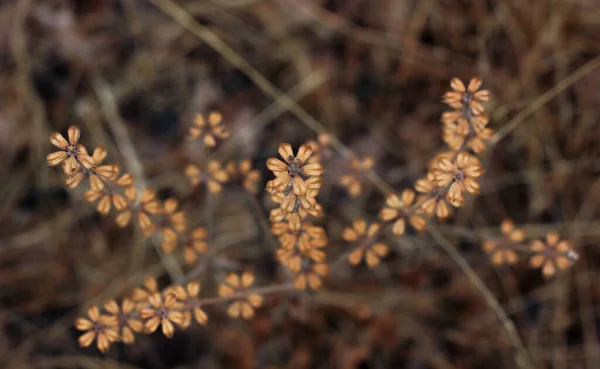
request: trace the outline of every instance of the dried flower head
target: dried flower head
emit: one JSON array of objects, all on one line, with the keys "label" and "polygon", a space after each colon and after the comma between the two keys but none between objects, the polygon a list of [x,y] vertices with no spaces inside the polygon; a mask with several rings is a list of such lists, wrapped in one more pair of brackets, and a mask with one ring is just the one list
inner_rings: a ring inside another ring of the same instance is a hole
[{"label": "dried flower head", "polygon": [[305,196],[308,189],[304,179],[307,177],[318,177],[324,172],[320,163],[307,163],[313,151],[311,147],[307,145],[300,146],[296,155],[294,155],[291,145],[287,143],[283,143],[279,147],[278,151],[283,161],[276,158],[269,158],[267,161],[267,168],[273,172],[277,178],[271,181],[267,188],[277,192],[284,192],[291,185],[294,195],[302,197]]},{"label": "dried flower head", "polygon": [[155,278],[151,276],[146,276],[144,280],[143,287],[137,287],[133,290],[132,299],[136,304],[138,308],[144,307],[148,303],[149,297],[158,292],[158,284]]},{"label": "dried flower head", "polygon": [[298,290],[307,290],[305,289],[319,290],[322,286],[322,279],[328,274],[329,270],[329,265],[325,263],[314,263],[306,262],[303,266],[301,272],[296,275],[294,282],[294,288]]},{"label": "dried flower head", "polygon": [[444,96],[443,101],[450,106],[456,109],[460,109],[464,107],[468,107],[474,116],[482,113],[484,109],[482,102],[488,101],[491,95],[488,90],[479,90],[482,84],[481,78],[474,77],[469,82],[467,88],[459,78],[452,78],[450,85],[453,90],[445,93]]},{"label": "dried flower head", "polygon": [[365,258],[366,262],[369,267],[374,267],[380,264],[380,259],[386,256],[389,250],[386,244],[374,242],[378,234],[381,229],[381,225],[378,223],[367,224],[364,219],[359,218],[353,222],[352,227],[347,227],[343,230],[342,237],[345,241],[353,243],[358,243],[358,246],[348,254],[348,261],[353,265],[357,265]]},{"label": "dried flower head", "polygon": [[[125,174],[113,182],[107,180],[108,186],[104,187],[104,181],[100,188],[92,184],[91,188],[85,192],[84,197],[88,202],[92,203],[98,201],[97,210],[101,215],[107,215],[110,211],[112,205],[119,211],[121,211],[128,207],[128,202],[121,192],[119,187],[130,186],[133,182],[133,177],[129,174]],[[99,177],[91,174],[90,179]],[[119,171],[115,170],[115,174]]]},{"label": "dried flower head", "polygon": [[374,165],[374,160],[370,155],[362,159],[352,158],[350,162],[354,174],[347,174],[340,176],[339,183],[346,189],[348,193],[351,197],[355,197],[359,195],[362,189],[362,185],[360,179],[356,176],[362,177],[365,172],[370,170]]},{"label": "dried flower head", "polygon": [[424,213],[430,216],[435,215],[441,220],[450,216],[451,210],[446,200],[446,192],[444,188],[438,186],[435,180],[435,174],[430,171],[427,176],[416,181],[415,186],[416,191],[422,194],[418,197],[416,202],[419,204]]},{"label": "dried flower head", "polygon": [[387,222],[394,221],[392,229],[393,235],[400,236],[406,231],[406,218],[414,229],[420,232],[426,228],[427,223],[425,218],[417,213],[413,208],[413,205],[415,201],[415,192],[409,189],[405,189],[400,197],[394,194],[388,195],[386,199],[386,206],[382,208],[379,214],[379,218]]},{"label": "dried flower head", "polygon": [[84,146],[78,144],[80,136],[80,128],[74,125],[68,128],[68,141],[58,132],[53,132],[50,136],[50,142],[60,150],[49,154],[48,154],[46,158],[48,165],[55,166],[64,162],[64,170],[66,174],[74,173],[80,165],[80,163],[87,165],[91,167],[93,164],[92,158],[88,155]]},{"label": "dried flower head", "polygon": [[206,173],[201,172],[197,166],[189,164],[185,169],[185,175],[187,176],[191,186],[195,187],[202,183],[206,183],[209,192],[219,195],[222,190],[222,185],[229,179],[229,175],[226,169],[222,168],[221,164],[217,161],[211,160],[208,164]]},{"label": "dried flower head", "polygon": [[104,307],[107,312],[113,317],[117,319],[118,323],[117,327],[120,329],[120,339],[126,344],[133,344],[135,341],[135,337],[134,333],[140,333],[143,329],[143,322],[137,318],[136,304],[130,299],[126,298],[122,302],[120,306],[114,299],[105,302]]},{"label": "dried flower head", "polygon": [[138,223],[143,236],[148,237],[153,234],[156,229],[156,227],[149,215],[150,214],[154,215],[161,214],[163,210],[161,202],[157,199],[156,192],[151,189],[143,189],[140,200],[140,208],[138,211]]},{"label": "dried flower head", "polygon": [[463,195],[464,191],[475,194],[479,192],[479,183],[475,180],[482,175],[483,170],[477,159],[465,152],[461,152],[456,157],[455,163],[445,157],[441,157],[438,161],[438,169],[435,174],[435,180],[438,187],[443,187],[450,186],[447,193],[447,199],[452,204],[462,203],[464,198]]},{"label": "dried flower head", "polygon": [[87,311],[88,318],[77,318],[75,322],[75,327],[81,331],[86,331],[79,338],[79,343],[81,347],[88,347],[96,340],[97,347],[101,352],[106,353],[109,349],[111,343],[117,341],[119,338],[118,327],[118,320],[115,316],[101,315],[99,308],[92,304]]},{"label": "dried flower head", "polygon": [[561,241],[559,235],[554,232],[549,232],[546,236],[545,243],[540,240],[535,240],[530,243],[530,249],[536,254],[530,258],[530,265],[534,268],[542,268],[543,275],[546,277],[551,277],[559,270],[563,270],[569,268],[579,257],[577,253],[573,250],[570,242],[566,240]]},{"label": "dried flower head", "polygon": [[511,265],[518,263],[518,257],[516,249],[520,247],[525,238],[525,234],[522,229],[515,227],[514,222],[509,219],[505,219],[501,225],[501,230],[504,237],[502,239],[494,240],[488,240],[483,243],[483,249],[489,256],[493,264],[498,265],[508,264]]},{"label": "dried flower head", "polygon": [[201,309],[201,302],[198,297],[201,287],[200,283],[196,281],[191,281],[185,287],[178,285],[175,286],[170,290],[182,305],[183,315],[183,319],[180,326],[185,329],[190,325],[193,316],[197,323],[204,326],[209,318],[203,309]]},{"label": "dried flower head", "polygon": [[178,201],[174,198],[170,198],[165,201],[164,206],[163,206],[165,218],[160,232],[162,236],[161,250],[165,253],[170,253],[177,247],[180,236],[181,233],[185,232],[187,225],[187,220],[185,212],[178,210]]},{"label": "dried flower head", "polygon": [[223,139],[227,138],[229,134],[222,123],[222,115],[218,112],[211,112],[206,120],[204,116],[198,113],[194,118],[194,125],[189,130],[188,139],[192,140],[202,136],[204,144],[208,147],[215,147],[217,142],[217,138]]},{"label": "dried flower head", "polygon": [[187,242],[184,249],[184,259],[187,264],[193,264],[197,262],[199,256],[205,253],[208,249],[208,243],[205,241],[208,236],[208,231],[202,227],[198,227],[191,231],[187,238]]},{"label": "dried flower head", "polygon": [[146,320],[144,324],[145,330],[148,334],[155,332],[159,326],[162,326],[162,332],[166,337],[171,338],[174,334],[174,324],[180,325],[183,320],[183,314],[179,310],[181,306],[177,301],[176,297],[172,294],[168,294],[164,297],[159,293],[155,293],[148,298],[150,305],[151,306],[140,309],[140,316]]},{"label": "dried flower head", "polygon": [[241,176],[242,184],[245,190],[251,193],[257,193],[259,189],[258,188],[258,184],[261,178],[260,171],[256,169],[252,169],[252,161],[249,159],[243,159],[238,163],[239,175]]},{"label": "dried flower head", "polygon": [[233,318],[237,318],[241,317],[245,319],[251,319],[254,315],[254,309],[262,305],[263,299],[261,295],[255,293],[251,293],[247,290],[254,282],[255,278],[253,273],[246,271],[240,275],[233,273],[228,274],[223,284],[219,285],[218,291],[220,296],[236,298],[236,301],[232,302],[228,309],[228,315]]}]

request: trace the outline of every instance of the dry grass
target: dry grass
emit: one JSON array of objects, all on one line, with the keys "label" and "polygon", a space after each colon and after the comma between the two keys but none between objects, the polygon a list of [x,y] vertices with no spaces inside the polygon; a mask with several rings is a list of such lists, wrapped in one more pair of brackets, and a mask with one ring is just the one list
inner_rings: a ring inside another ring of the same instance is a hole
[{"label": "dry grass", "polygon": [[[405,367],[442,368],[596,368],[600,362],[599,215],[599,169],[600,7],[595,1],[485,1],[305,0],[200,0],[196,1],[140,0],[104,1],[17,0],[0,4],[0,77],[0,282],[0,360],[9,368],[109,367],[372,368]],[[496,133],[481,160],[486,174],[479,179],[481,195],[466,200],[450,219],[430,229],[430,233],[385,238],[390,251],[376,269],[339,262],[320,291],[295,293],[274,257],[279,241],[271,234],[268,210],[274,207],[266,190],[252,196],[242,185],[227,186],[219,197],[188,185],[185,166],[250,158],[261,173],[260,190],[271,175],[264,164],[284,141],[296,148],[325,130],[331,135],[329,155],[318,199],[327,217],[318,224],[327,230],[330,261],[353,250],[342,238],[343,230],[359,217],[374,222],[388,192],[406,189],[425,174],[431,158],[444,143],[439,118],[444,110],[441,100],[451,78],[480,76],[494,96],[488,107]],[[47,138],[52,131],[65,132],[71,123],[80,126],[86,147],[105,146],[110,160],[135,177],[139,188],[154,187],[161,201],[175,196],[193,225],[206,227],[216,256],[192,269],[185,266],[182,253],[163,254],[160,239],[146,239],[132,228],[120,229],[111,217],[100,217],[84,199],[83,190],[66,191],[60,171],[46,167],[45,156],[51,150]],[[135,346],[114,345],[107,355],[78,347],[74,320],[91,304],[125,296],[149,275],[156,277],[160,286],[201,279],[203,296],[209,297],[207,326],[175,331],[172,341],[160,335],[138,336]],[[554,231],[570,241],[580,258],[575,266],[547,280],[525,258],[511,266],[493,264],[481,246],[484,240],[501,238],[499,224],[511,217],[532,241]],[[265,301],[249,322],[231,319],[217,289],[229,271],[254,270]],[[183,140],[197,113],[221,112],[230,137],[211,152]],[[339,184],[344,175],[360,181],[357,196],[347,194],[352,182]],[[364,170],[352,157],[374,159]]]}]

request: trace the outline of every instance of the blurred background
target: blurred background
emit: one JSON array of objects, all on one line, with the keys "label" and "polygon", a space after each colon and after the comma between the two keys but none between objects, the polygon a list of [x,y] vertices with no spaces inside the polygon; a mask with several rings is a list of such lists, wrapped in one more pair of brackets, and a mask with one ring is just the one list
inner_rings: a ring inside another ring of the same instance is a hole
[{"label": "blurred background", "polygon": [[[452,77],[480,76],[494,97],[488,105],[492,127],[504,133],[484,157],[483,191],[438,230],[457,247],[513,321],[535,368],[592,369],[600,368],[600,250],[598,243],[600,232],[600,121],[600,3],[595,0],[204,0],[5,0],[0,5],[0,364],[7,368],[487,368],[516,368],[515,351],[504,326],[451,258],[427,235],[388,240],[394,251],[379,269],[341,267],[320,293],[271,295],[251,322],[227,319],[223,306],[209,307],[209,325],[177,331],[172,341],[158,334],[139,337],[135,346],[114,345],[107,355],[78,347],[73,321],[88,304],[122,297],[151,274],[164,286],[197,271],[184,267],[177,255],[167,258],[157,252],[155,241],[143,239],[132,228],[118,229],[112,216],[102,217],[83,198],[84,189],[67,190],[60,169],[46,167],[45,156],[52,151],[47,135],[76,123],[82,130],[81,142],[89,148],[105,145],[109,158],[165,197],[177,196],[193,225],[206,225],[219,252],[236,261],[235,265],[215,265],[193,276],[203,282],[203,295],[215,296],[215,285],[229,268],[249,267],[256,271],[258,285],[276,284],[282,277],[273,255],[276,245],[268,231],[268,211],[275,206],[263,190],[252,196],[234,185],[218,197],[190,187],[182,171],[187,164],[205,162],[207,153],[183,139],[194,115],[219,109],[232,136],[210,156],[224,163],[249,157],[262,174],[260,189],[270,177],[264,163],[283,141],[296,146],[316,137],[314,122],[289,108],[301,106],[324,128],[347,145],[360,158],[373,157],[375,171],[397,191],[407,187],[426,173],[427,163],[443,146],[440,115],[446,108],[440,101]],[[498,225],[509,216],[534,240],[554,230],[572,242],[581,259],[573,268],[547,281],[524,261],[512,267],[493,266],[481,248],[481,235],[499,233]],[[370,181],[358,175],[362,191],[352,198],[339,183],[339,177],[353,171],[347,160],[334,152],[325,167],[325,185],[319,197],[327,215],[320,221],[329,234],[331,259],[347,250],[340,231],[358,216],[373,220],[385,198]],[[282,92],[295,104],[276,104]]]}]

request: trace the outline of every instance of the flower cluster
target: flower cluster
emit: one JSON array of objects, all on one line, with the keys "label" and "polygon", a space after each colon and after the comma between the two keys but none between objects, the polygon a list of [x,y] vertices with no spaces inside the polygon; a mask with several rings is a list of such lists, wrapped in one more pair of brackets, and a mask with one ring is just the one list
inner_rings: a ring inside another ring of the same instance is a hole
[{"label": "flower cluster", "polygon": [[[494,132],[486,126],[488,122],[482,102],[490,100],[490,91],[479,89],[482,83],[479,78],[472,78],[467,87],[456,77],[450,83],[453,90],[444,94],[444,101],[455,110],[443,113],[442,120],[444,127],[444,140],[452,150],[439,153],[431,162],[428,173],[413,184],[418,196],[411,190],[406,190],[399,196],[392,194],[388,195],[386,205],[381,211],[379,216],[384,221],[394,221],[393,233],[398,236],[405,232],[405,218],[417,232],[426,229],[427,218],[436,217],[442,221],[451,215],[453,207],[463,206],[466,194],[478,194],[480,186],[477,179],[483,174],[483,169],[476,155],[482,153],[485,148],[482,136],[489,138]],[[451,130],[453,139],[449,139]]]},{"label": "flower cluster", "polygon": [[[89,187],[83,195],[89,203],[97,203],[96,208],[103,215],[108,215],[112,209],[116,209],[116,223],[120,228],[132,223],[138,224],[142,234],[148,237],[157,233],[162,252],[170,253],[182,243],[185,262],[196,263],[199,257],[208,250],[207,231],[201,226],[188,231],[188,218],[185,211],[181,210],[177,199],[171,197],[162,202],[152,188],[146,188],[140,191],[136,186],[133,176],[129,173],[120,173],[120,167],[114,164],[102,164],[108,153],[103,147],[97,147],[90,156],[85,146],[79,143],[81,132],[78,126],[70,126],[67,139],[57,132],[50,134],[50,142],[60,150],[47,155],[47,163],[52,166],[61,165],[66,178],[65,182],[68,189],[75,189],[87,179]],[[101,307],[93,305],[88,308],[87,317],[78,318],[75,323],[77,329],[84,332],[79,339],[80,346],[86,347],[95,343],[100,352],[107,352],[111,344],[118,341],[128,344],[135,343],[135,333],[152,333],[160,328],[165,336],[172,337],[176,327],[187,328],[194,319],[199,324],[206,324],[208,317],[202,308],[202,302],[199,297],[200,283],[195,281],[190,282],[185,286],[175,285],[160,291],[155,278],[146,278],[143,288],[137,288],[119,304],[114,300],[109,300]],[[186,173],[192,182],[206,182],[210,192],[219,193],[223,185],[230,177],[237,178],[247,192],[256,192],[260,175],[258,171],[253,169],[250,160],[243,160],[238,163],[228,163],[227,170],[215,161],[208,161],[207,176],[191,167],[186,168]],[[245,304],[237,287],[247,289],[254,281],[252,273],[244,273],[239,281],[232,275],[228,276],[225,284],[218,289],[224,301],[235,299],[229,309],[230,315],[251,319],[255,309],[262,304],[262,297],[256,293],[249,293]],[[216,138],[226,138],[227,134],[222,125],[220,114],[212,113],[206,125],[200,116],[195,121],[196,126],[190,130],[190,138],[203,137],[205,146],[214,147]],[[228,288],[235,292],[230,297]]]},{"label": "flower cluster", "polygon": [[[478,156],[485,150],[485,142],[494,133],[487,125],[489,121],[482,103],[490,99],[489,91],[480,89],[482,83],[479,78],[472,78],[466,87],[459,79],[451,80],[452,91],[445,93],[443,100],[453,109],[442,115],[444,139],[449,148],[437,154],[430,163],[426,174],[414,182],[414,187],[387,194],[377,220],[371,223],[359,217],[343,230],[341,237],[351,248],[339,258],[354,266],[363,263],[372,268],[379,266],[390,252],[389,244],[380,240],[387,228],[395,238],[410,232],[423,232],[432,220],[446,221],[455,208],[463,206],[469,195],[479,193],[479,179],[484,172]],[[50,142],[59,149],[47,156],[48,165],[61,165],[69,190],[85,182],[90,184],[83,197],[105,216],[115,209],[117,226],[123,227],[135,222],[144,236],[156,235],[162,253],[171,253],[181,245],[184,261],[191,266],[196,265],[208,251],[215,256],[218,248],[210,246],[209,230],[201,226],[189,227],[187,215],[175,198],[160,199],[152,188],[137,188],[133,175],[121,172],[118,165],[102,163],[108,154],[103,147],[96,148],[90,156],[86,147],[79,143],[81,132],[77,126],[70,126],[66,138],[56,131],[50,137]],[[264,301],[263,295],[278,290],[253,288],[255,277],[252,272],[245,271],[241,273],[228,273],[218,287],[218,297],[202,298],[200,281],[177,284],[160,289],[155,278],[147,277],[142,287],[137,288],[120,302],[109,300],[100,307],[93,305],[88,308],[86,317],[77,318],[74,326],[83,332],[78,341],[83,348],[94,344],[102,352],[107,352],[113,342],[134,343],[138,334],[160,331],[167,337],[172,337],[177,329],[186,329],[194,322],[205,326],[209,318],[205,310],[207,304],[228,303],[227,313],[232,318],[252,319]],[[291,283],[280,286],[285,289],[317,290],[322,287],[330,267],[327,261],[328,236],[324,227],[315,224],[313,218],[322,216],[323,208],[317,200],[323,181],[323,161],[333,156],[328,134],[320,134],[317,140],[300,146],[295,153],[290,144],[284,142],[277,148],[281,159],[270,157],[265,164],[275,177],[266,183],[266,191],[278,206],[270,211],[270,230],[277,238],[279,246],[275,253],[277,261],[291,274]],[[544,241],[536,240],[527,245],[524,231],[516,227],[510,219],[501,224],[502,237],[485,241],[482,246],[494,265],[512,265],[518,262],[520,252],[528,253],[530,266],[541,269],[544,276],[549,277],[570,266],[579,258],[568,241],[561,241],[556,233],[549,233]],[[260,175],[249,158],[222,163],[209,157],[204,163],[187,165],[184,173],[193,187],[203,184],[211,194],[218,195],[233,181],[250,194],[258,193]],[[196,116],[188,134],[190,140],[201,139],[205,148],[213,148],[229,136],[220,113],[212,112],[206,119],[201,115]],[[363,189],[361,181],[371,172],[375,162],[370,156],[360,159],[354,157],[350,162],[353,173],[341,175],[339,182],[351,197],[356,197]]]},{"label": "flower cluster", "polygon": [[135,185],[133,176],[129,173],[121,173],[118,164],[102,164],[107,154],[105,147],[97,147],[90,156],[86,147],[78,142],[81,134],[80,128],[72,125],[68,130],[68,142],[59,132],[55,132],[50,135],[50,142],[60,150],[47,155],[47,163],[52,166],[61,164],[66,177],[65,184],[70,189],[75,189],[87,178],[89,183],[89,188],[84,195],[85,199],[91,203],[96,203],[96,210],[103,215],[108,215],[113,208],[117,211],[116,222],[121,228],[128,225],[135,216],[137,222],[143,234],[147,236],[151,235],[156,229],[153,217],[162,213],[162,205],[152,190],[146,189],[140,193]]},{"label": "flower cluster", "polygon": [[[356,266],[364,257],[368,266],[373,267],[379,264],[381,258],[388,253],[387,245],[377,241],[385,227],[390,224],[393,235],[398,237],[404,235],[409,225],[416,233],[426,230],[428,219],[435,217],[443,221],[452,214],[452,207],[461,207],[465,200],[465,194],[477,194],[479,190],[478,178],[483,174],[482,166],[476,155],[481,153],[485,147],[484,140],[492,135],[493,131],[486,127],[488,120],[482,102],[489,100],[491,94],[486,90],[479,90],[482,84],[480,78],[472,78],[467,88],[460,80],[454,78],[451,83],[453,90],[444,94],[444,101],[455,110],[444,113],[442,120],[444,127],[444,139],[451,150],[439,153],[430,164],[426,175],[415,182],[414,189],[405,189],[398,194],[392,192],[386,196],[386,200],[378,215],[383,224],[372,225],[367,232],[362,219],[355,220],[352,228],[347,228],[344,232],[346,242],[359,244],[348,255],[348,261]],[[343,176],[343,182],[352,197],[360,190],[360,183],[352,175]],[[352,167],[358,171],[369,171],[373,165],[372,160],[367,157],[364,161],[352,160]]]},{"label": "flower cluster", "polygon": [[452,150],[461,150],[467,147],[477,154],[482,153],[485,149],[485,141],[493,135],[494,131],[487,127],[490,118],[485,114],[485,109],[482,103],[488,101],[492,94],[487,90],[480,90],[482,83],[481,79],[477,78],[472,78],[466,87],[461,80],[457,78],[452,78],[451,83],[452,91],[446,92],[443,99],[444,102],[454,109],[454,110],[443,113],[442,120],[444,127],[444,140]]},{"label": "flower cluster", "polygon": [[541,240],[533,240],[527,246],[526,241],[526,235],[523,229],[516,227],[511,219],[505,219],[500,225],[502,237],[497,239],[487,240],[483,243],[482,248],[489,255],[491,262],[495,265],[515,265],[519,260],[519,254],[524,254],[530,256],[529,265],[533,268],[541,268],[543,276],[547,278],[554,276],[560,270],[564,270],[570,267],[578,260],[579,256],[573,249],[571,243],[565,239],[561,241],[559,235],[555,232],[550,232],[546,235],[545,242]]},{"label": "flower cluster", "polygon": [[201,286],[199,281],[191,281],[184,285],[172,285],[160,291],[156,280],[152,277],[146,277],[144,287],[135,289],[129,297],[124,298],[120,304],[113,299],[109,300],[101,307],[94,305],[89,306],[86,317],[76,318],[75,327],[83,332],[79,339],[80,346],[88,347],[95,341],[98,349],[102,352],[107,352],[112,343],[121,342],[128,344],[135,344],[135,334],[152,334],[160,328],[161,333],[169,338],[174,336],[176,328],[186,329],[194,322],[200,325],[206,325],[208,316],[202,307],[206,304],[221,302],[231,302],[228,309],[228,314],[233,318],[251,319],[254,315],[254,310],[262,305],[263,296],[248,289],[254,282],[254,275],[250,272],[245,272],[240,275],[231,273],[227,275],[224,283],[220,285],[218,290],[220,298],[207,300],[199,297]]},{"label": "flower cluster", "polygon": [[321,279],[328,273],[328,266],[325,260],[325,254],[322,250],[327,244],[328,240],[324,228],[310,224],[309,216],[315,217],[321,215],[323,209],[316,199],[322,184],[321,176],[323,172],[321,163],[310,159],[313,152],[312,146],[308,144],[300,146],[295,155],[290,144],[284,143],[279,146],[278,152],[283,160],[272,158],[267,159],[267,168],[273,172],[276,178],[268,182],[266,187],[273,201],[279,204],[278,208],[271,211],[270,218],[272,225],[272,232],[279,238],[280,248],[276,254],[279,261],[295,275],[295,285],[297,289],[317,289],[321,287]]},{"label": "flower cluster", "polygon": [[[185,168],[184,172],[191,186],[196,187],[202,184],[206,185],[209,192],[215,195],[219,195],[222,191],[224,185],[231,181],[237,180],[247,192],[254,194],[258,192],[258,184],[260,180],[260,172],[252,167],[252,161],[247,158],[238,162],[230,161],[224,166],[217,160],[208,160],[204,166],[193,164],[188,164]],[[217,112],[211,112],[206,120],[200,113],[194,119],[194,125],[189,129],[187,138],[190,140],[201,138],[204,144],[208,148],[215,148],[217,144],[217,139],[223,140],[229,137],[229,133],[222,123],[222,115]]]}]

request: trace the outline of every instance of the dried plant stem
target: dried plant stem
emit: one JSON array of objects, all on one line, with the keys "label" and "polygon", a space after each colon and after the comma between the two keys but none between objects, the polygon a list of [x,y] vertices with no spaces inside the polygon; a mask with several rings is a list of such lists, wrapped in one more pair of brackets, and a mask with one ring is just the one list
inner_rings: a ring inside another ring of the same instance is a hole
[{"label": "dried plant stem", "polygon": [[[93,82],[93,86],[107,121],[115,138],[116,144],[125,160],[125,165],[128,171],[135,177],[138,190],[142,190],[148,187],[145,177],[142,165],[128,131],[119,113],[115,97],[106,81],[100,75],[94,75]],[[154,241],[153,244],[165,268],[172,280],[179,280],[183,279],[183,271],[179,263],[174,259],[172,255],[166,255],[159,250],[157,245]],[[134,247],[131,250],[131,271],[139,270],[143,260],[139,255],[144,255],[144,242],[136,242]]]},{"label": "dried plant stem", "polygon": [[457,263],[469,280],[484,298],[489,307],[494,311],[502,323],[509,336],[510,339],[517,352],[515,360],[519,368],[534,368],[527,351],[523,343],[516,330],[515,326],[491,291],[487,287],[456,248],[434,227],[429,227],[428,232],[433,238]]},{"label": "dried plant stem", "polygon": [[600,65],[600,55],[590,61],[562,80],[552,88],[541,95],[528,106],[502,127],[488,142],[491,148],[495,145],[513,130],[521,123],[531,115],[565,90],[585,76],[597,69]]}]

